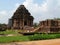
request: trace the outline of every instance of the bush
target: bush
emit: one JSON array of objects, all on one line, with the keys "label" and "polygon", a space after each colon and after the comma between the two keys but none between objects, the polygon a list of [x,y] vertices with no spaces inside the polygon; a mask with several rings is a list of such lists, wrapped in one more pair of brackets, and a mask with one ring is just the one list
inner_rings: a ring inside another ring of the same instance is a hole
[{"label": "bush", "polygon": [[0,31],[0,34],[18,34],[18,32],[14,30],[8,30],[4,31]]},{"label": "bush", "polygon": [[60,34],[36,34],[28,37],[30,38],[28,39],[33,40],[42,40],[51,39],[60,38]]},{"label": "bush", "polygon": [[60,38],[60,34],[56,34],[56,38]]}]

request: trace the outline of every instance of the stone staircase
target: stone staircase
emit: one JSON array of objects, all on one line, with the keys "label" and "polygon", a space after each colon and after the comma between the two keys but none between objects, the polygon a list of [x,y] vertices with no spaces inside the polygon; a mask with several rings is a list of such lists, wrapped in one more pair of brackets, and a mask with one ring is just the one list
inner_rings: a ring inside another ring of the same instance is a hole
[{"label": "stone staircase", "polygon": [[38,31],[40,27],[38,27],[31,32],[35,32]]}]

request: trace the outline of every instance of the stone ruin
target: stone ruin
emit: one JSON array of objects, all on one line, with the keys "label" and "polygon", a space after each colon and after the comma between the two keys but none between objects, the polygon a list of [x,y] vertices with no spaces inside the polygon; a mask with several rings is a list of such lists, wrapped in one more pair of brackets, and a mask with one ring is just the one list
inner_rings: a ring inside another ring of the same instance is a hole
[{"label": "stone ruin", "polygon": [[33,23],[34,17],[32,16],[31,15],[27,9],[26,9],[24,5],[20,5],[16,11],[14,13],[11,19],[9,19],[8,27],[11,29],[19,29],[23,30],[24,28],[24,30],[27,29],[28,26],[29,30],[33,28],[30,27],[33,27]]}]

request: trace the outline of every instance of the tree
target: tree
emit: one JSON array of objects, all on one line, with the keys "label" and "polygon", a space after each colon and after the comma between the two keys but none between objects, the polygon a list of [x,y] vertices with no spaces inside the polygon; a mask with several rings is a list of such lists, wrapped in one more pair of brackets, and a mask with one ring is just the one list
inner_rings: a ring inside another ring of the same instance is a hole
[{"label": "tree", "polygon": [[56,20],[60,20],[60,18],[53,18]]},{"label": "tree", "polygon": [[36,28],[38,27],[38,23],[34,23],[33,25],[35,29]]},{"label": "tree", "polygon": [[7,25],[5,24],[0,24],[0,31],[3,31],[7,29]]}]

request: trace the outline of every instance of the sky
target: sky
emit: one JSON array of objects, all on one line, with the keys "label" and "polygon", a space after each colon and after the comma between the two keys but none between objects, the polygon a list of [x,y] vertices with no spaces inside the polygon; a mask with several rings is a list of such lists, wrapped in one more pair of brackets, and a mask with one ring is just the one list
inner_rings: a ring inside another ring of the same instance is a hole
[{"label": "sky", "polygon": [[59,18],[60,18],[60,0],[0,0],[0,23],[4,23],[8,24],[8,21],[12,16],[16,10],[19,6],[20,5],[22,4],[25,5],[25,6],[29,11],[34,18],[34,22],[40,23],[38,22],[40,21],[48,19]]}]

